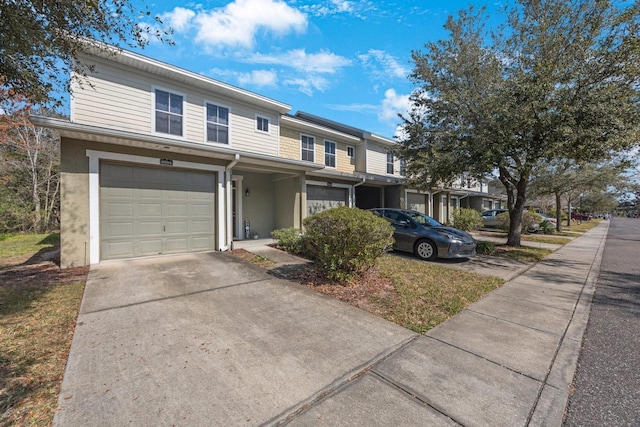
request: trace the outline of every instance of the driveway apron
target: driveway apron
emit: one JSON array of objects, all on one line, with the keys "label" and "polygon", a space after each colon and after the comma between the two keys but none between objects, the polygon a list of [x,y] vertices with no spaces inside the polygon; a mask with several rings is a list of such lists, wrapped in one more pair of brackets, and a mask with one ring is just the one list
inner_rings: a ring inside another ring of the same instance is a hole
[{"label": "driveway apron", "polygon": [[83,299],[54,421],[56,426],[139,425],[255,425],[276,423],[342,386],[388,355],[416,337],[414,333],[363,311],[309,290],[303,286],[274,277],[263,270],[223,253],[200,253],[165,257],[106,262],[92,267]]}]

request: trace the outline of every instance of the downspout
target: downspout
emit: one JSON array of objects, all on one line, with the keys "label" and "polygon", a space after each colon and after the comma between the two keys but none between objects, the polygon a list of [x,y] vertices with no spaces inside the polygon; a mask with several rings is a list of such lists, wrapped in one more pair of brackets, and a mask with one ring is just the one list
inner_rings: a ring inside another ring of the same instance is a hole
[{"label": "downspout", "polygon": [[355,188],[362,185],[366,182],[366,176],[361,177],[362,181],[353,185],[352,187],[353,191],[353,206],[355,207],[356,205],[356,201]]},{"label": "downspout", "polygon": [[239,154],[235,154],[234,158],[225,168],[226,207],[224,216],[225,220],[226,237],[224,246],[220,247],[219,251],[226,251],[233,248],[232,209],[232,193],[231,195],[232,179],[231,172],[233,167],[239,162],[240,156]]}]

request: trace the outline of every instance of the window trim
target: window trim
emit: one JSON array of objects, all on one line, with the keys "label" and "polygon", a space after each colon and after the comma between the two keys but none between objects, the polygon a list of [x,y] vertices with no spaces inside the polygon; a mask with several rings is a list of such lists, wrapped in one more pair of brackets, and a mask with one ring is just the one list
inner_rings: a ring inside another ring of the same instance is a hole
[{"label": "window trim", "polygon": [[[254,127],[255,132],[257,132],[270,135],[271,133],[271,128],[273,124],[271,118],[264,115],[259,114],[255,114]],[[260,119],[262,120],[266,120],[267,122],[267,127],[268,127],[267,131],[258,128],[258,124]]]},{"label": "window trim", "polygon": [[[186,97],[185,93],[159,86],[152,86],[151,118],[151,133],[155,135],[182,140],[186,140],[186,128],[187,118]],[[182,96],[182,124],[181,135],[176,135],[168,133],[160,132],[156,130],[156,97],[157,91],[161,91],[178,96]]]},{"label": "window trim", "polygon": [[[346,157],[351,159],[355,158],[355,146],[351,145],[346,145],[345,152],[346,150]],[[349,151],[353,152],[351,153],[353,154],[349,155]]]},{"label": "window trim", "polygon": [[[216,101],[210,100],[205,99],[203,103],[203,110],[204,125],[203,123],[204,132],[203,139],[206,144],[213,144],[218,145],[224,147],[228,147],[232,146],[231,141],[231,133],[232,111],[230,106]],[[228,136],[228,140],[227,144],[214,141],[208,141],[208,130],[207,109],[208,105],[214,105],[218,107],[226,108],[228,111],[228,121],[227,128]]]},{"label": "window trim", "polygon": [[[386,155],[387,156],[386,161],[386,173],[390,175],[394,175],[395,173],[395,157],[392,152],[391,154],[389,151]],[[391,158],[391,163],[390,161]]]},{"label": "window trim", "polygon": [[[337,168],[337,143],[331,140],[324,139],[324,164],[327,168],[331,168],[333,169]],[[333,159],[333,165],[329,165],[327,162],[327,144],[333,144],[333,153],[330,153]]]},{"label": "window trim", "polygon": [[[307,161],[313,163],[315,162],[315,155],[316,137],[312,135],[300,133],[300,159],[303,161]],[[311,150],[303,148],[303,144],[302,139],[304,137],[309,138],[313,140],[313,146]],[[303,153],[306,151],[311,152],[312,158],[313,159],[309,160],[303,158]]]}]

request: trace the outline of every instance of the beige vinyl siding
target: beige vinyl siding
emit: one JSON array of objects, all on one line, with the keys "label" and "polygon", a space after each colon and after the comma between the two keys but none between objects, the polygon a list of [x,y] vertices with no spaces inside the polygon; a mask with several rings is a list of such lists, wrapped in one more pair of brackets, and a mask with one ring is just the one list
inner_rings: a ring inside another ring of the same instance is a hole
[{"label": "beige vinyl siding", "polygon": [[354,146],[351,144],[347,144],[338,142],[336,152],[336,168],[339,172],[350,173],[355,173],[355,159],[347,157],[347,145]]},{"label": "beige vinyl siding", "polygon": [[368,142],[367,157],[367,173],[382,175],[387,175],[386,170],[387,149],[379,144]]},{"label": "beige vinyl siding", "polygon": [[301,149],[300,132],[286,127],[281,127],[280,146],[280,151],[279,156],[285,158],[289,159],[300,160],[301,156]]},{"label": "beige vinyl siding", "polygon": [[[279,122],[279,112],[265,111],[244,103],[218,96],[214,93],[196,90],[191,87],[168,79],[127,68],[119,64],[92,57],[91,61],[95,64],[95,73],[90,74],[90,84],[75,85],[72,101],[72,119],[75,123],[92,125],[146,134],[155,134],[152,124],[154,112],[154,90],[159,89],[182,95],[186,103],[183,113],[183,139],[200,144],[206,144],[205,127],[205,102],[218,102],[230,109],[230,147],[245,151],[274,156],[278,156]],[[256,131],[256,115],[269,118],[269,134]]]},{"label": "beige vinyl siding", "polygon": [[314,151],[314,163],[319,164],[324,164],[324,144],[325,140],[336,143],[336,165],[335,170],[346,173],[354,173],[356,169],[355,165],[356,159],[351,158],[347,157],[346,149],[347,145],[357,147],[353,142],[346,143],[340,142],[340,138],[332,137],[325,137],[320,133],[304,132],[286,127],[282,127],[281,131],[279,156],[285,158],[299,160],[301,159],[301,134],[311,136],[315,138]]},{"label": "beige vinyl siding", "polygon": [[369,141],[367,147],[367,173],[382,175],[388,175],[397,177],[401,177],[400,172],[400,161],[396,156],[394,163],[394,171],[393,175],[387,174],[387,153],[390,147],[389,147]]}]

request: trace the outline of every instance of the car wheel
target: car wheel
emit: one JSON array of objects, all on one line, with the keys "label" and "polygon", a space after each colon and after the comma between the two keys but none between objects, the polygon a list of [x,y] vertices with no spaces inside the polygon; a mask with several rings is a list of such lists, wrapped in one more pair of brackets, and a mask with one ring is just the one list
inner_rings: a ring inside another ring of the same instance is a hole
[{"label": "car wheel", "polygon": [[419,240],[414,247],[414,252],[416,256],[424,260],[432,260],[436,259],[437,255],[437,250],[436,246],[432,242],[425,240]]}]

